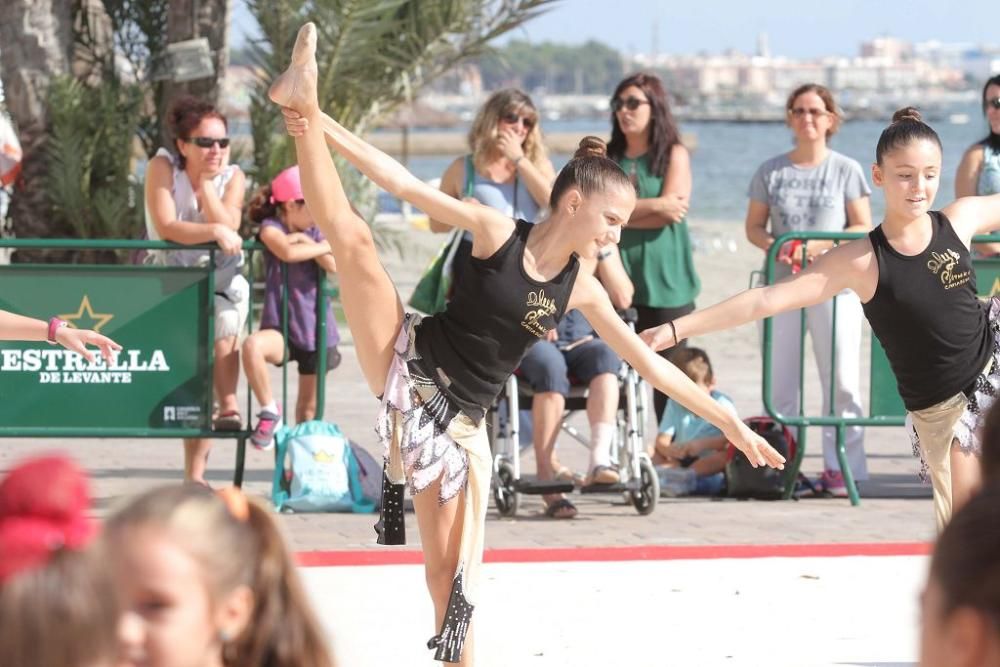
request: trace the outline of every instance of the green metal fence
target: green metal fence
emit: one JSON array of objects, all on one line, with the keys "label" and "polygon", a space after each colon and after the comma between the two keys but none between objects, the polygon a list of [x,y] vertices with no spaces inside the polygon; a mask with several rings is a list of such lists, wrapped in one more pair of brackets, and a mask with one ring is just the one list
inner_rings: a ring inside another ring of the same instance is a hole
[{"label": "green metal fence", "polygon": [[[0,305],[2,309],[42,319],[57,316],[81,328],[95,328],[124,346],[111,365],[100,361],[90,364],[78,354],[40,342],[0,342],[0,437],[235,438],[237,442],[234,483],[242,485],[248,431],[222,432],[212,430],[214,339],[214,262],[217,245],[185,246],[159,241],[111,240],[0,239],[0,247],[16,249],[101,250],[209,250],[209,261],[205,267],[119,264],[13,264],[0,266]],[[326,369],[326,300],[335,295],[320,271],[320,295],[317,304],[318,369]],[[288,340],[287,271],[283,271],[282,334]],[[325,382],[317,382],[317,420],[324,415]],[[282,398],[284,415],[287,411],[287,363],[282,371]],[[265,246],[249,241],[243,245],[253,267],[253,255]],[[248,390],[246,417],[251,416],[251,396]],[[247,330],[253,327],[252,317],[248,317]],[[254,312],[251,289],[249,311]]]},{"label": "green metal fence", "polygon": [[[774,420],[797,430],[798,447],[795,459],[791,462],[785,492],[786,499],[792,495],[805,450],[807,427],[835,427],[838,459],[852,505],[860,505],[860,499],[855,481],[847,461],[845,442],[845,430],[851,426],[872,427],[903,426],[905,422],[905,410],[897,388],[896,381],[882,347],[875,336],[871,336],[869,409],[866,417],[848,418],[837,416],[834,401],[830,401],[829,414],[806,415],[805,410],[804,382],[805,376],[805,359],[806,311],[802,308],[800,315],[799,415],[780,415],[773,406],[772,393],[773,323],[770,317],[763,321],[763,349],[762,396],[765,410]],[[806,241],[815,240],[831,240],[838,243],[865,237],[864,233],[792,232],[778,237],[768,250],[765,268],[765,280],[768,285],[775,281],[776,258],[781,247],[788,241],[803,240],[802,251],[804,261]],[[1000,259],[974,259],[978,293],[982,298],[1000,293]],[[833,308],[831,356],[830,395],[835,397],[836,369],[836,337],[837,304],[835,298]],[[974,237],[974,243],[1000,241],[1000,235],[984,235]]]}]

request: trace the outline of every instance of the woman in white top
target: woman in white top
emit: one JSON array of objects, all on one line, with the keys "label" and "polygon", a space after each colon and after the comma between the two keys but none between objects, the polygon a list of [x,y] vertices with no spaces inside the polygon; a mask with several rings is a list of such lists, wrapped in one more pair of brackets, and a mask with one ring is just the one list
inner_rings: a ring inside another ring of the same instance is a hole
[{"label": "woman in white top", "polygon": [[[242,238],[238,235],[245,188],[245,178],[238,166],[229,164],[229,142],[226,118],[211,105],[190,96],[177,101],[169,113],[168,121],[175,138],[175,154],[161,148],[150,161],[146,172],[145,193],[146,225],[149,238],[189,245],[217,242],[222,252],[216,255],[215,294],[215,362],[213,372],[215,394],[219,404],[219,413],[214,422],[215,430],[239,430],[242,426],[236,396],[239,373],[239,333],[246,321],[249,286],[239,271],[242,261]],[[185,480],[203,483],[210,441],[202,439],[185,439]],[[155,261],[165,265],[195,266],[205,264],[209,258],[208,250],[164,251],[152,254]]]}]

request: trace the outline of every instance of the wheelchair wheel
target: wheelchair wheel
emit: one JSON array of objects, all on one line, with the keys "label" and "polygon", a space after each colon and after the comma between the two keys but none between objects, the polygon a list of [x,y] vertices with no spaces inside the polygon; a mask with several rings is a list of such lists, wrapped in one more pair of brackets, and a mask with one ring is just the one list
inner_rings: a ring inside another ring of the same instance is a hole
[{"label": "wheelchair wheel", "polygon": [[640,472],[640,486],[639,490],[631,492],[631,502],[640,515],[647,515],[653,512],[659,497],[659,480],[652,462],[646,457],[642,457],[639,462]]},{"label": "wheelchair wheel", "polygon": [[519,494],[515,491],[514,486],[515,479],[512,465],[506,461],[499,463],[493,493],[497,510],[502,517],[512,517],[516,515],[519,503]]}]

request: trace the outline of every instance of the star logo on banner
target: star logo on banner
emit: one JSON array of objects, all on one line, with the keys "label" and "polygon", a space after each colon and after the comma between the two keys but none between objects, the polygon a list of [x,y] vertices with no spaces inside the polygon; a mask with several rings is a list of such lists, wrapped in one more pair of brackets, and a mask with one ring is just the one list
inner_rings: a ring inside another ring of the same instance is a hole
[{"label": "star logo on banner", "polygon": [[92,307],[88,296],[84,295],[76,313],[64,314],[57,315],[59,318],[67,322],[75,328],[84,329],[92,329],[97,332],[115,316],[113,314],[101,313],[95,313]]}]

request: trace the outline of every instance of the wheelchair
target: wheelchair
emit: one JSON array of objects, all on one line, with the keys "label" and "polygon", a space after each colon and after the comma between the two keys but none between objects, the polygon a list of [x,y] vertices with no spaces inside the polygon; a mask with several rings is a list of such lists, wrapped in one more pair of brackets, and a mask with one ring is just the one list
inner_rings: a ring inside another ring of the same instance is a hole
[{"label": "wheelchair", "polygon": [[[648,412],[647,383],[624,361],[619,371],[619,400],[616,415],[616,430],[611,449],[611,460],[617,463],[620,481],[614,484],[593,485],[579,489],[582,494],[602,493],[622,496],[643,516],[653,512],[659,498],[659,479],[644,446],[645,424]],[[519,381],[516,373],[511,375],[487,416],[488,432],[493,459],[493,496],[498,513],[504,517],[516,516],[521,494],[544,495],[572,492],[575,487],[572,481],[530,479],[522,476],[519,455],[519,410],[531,408],[533,392],[527,384]],[[589,448],[589,440],[566,421],[575,411],[586,411],[587,387],[572,384],[560,430]]]}]

